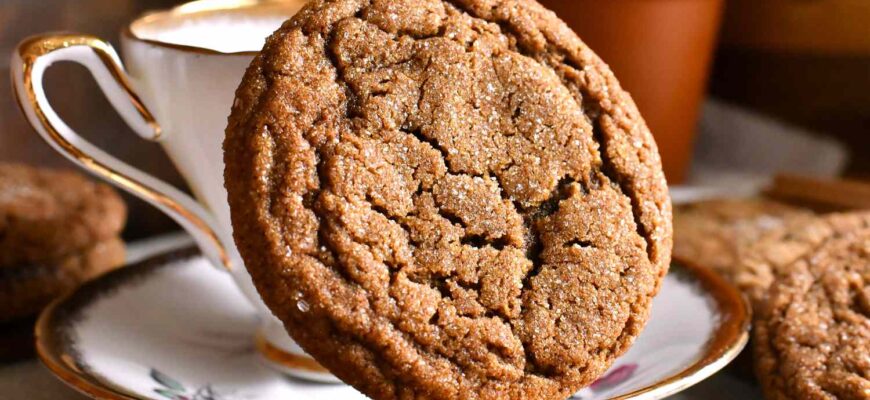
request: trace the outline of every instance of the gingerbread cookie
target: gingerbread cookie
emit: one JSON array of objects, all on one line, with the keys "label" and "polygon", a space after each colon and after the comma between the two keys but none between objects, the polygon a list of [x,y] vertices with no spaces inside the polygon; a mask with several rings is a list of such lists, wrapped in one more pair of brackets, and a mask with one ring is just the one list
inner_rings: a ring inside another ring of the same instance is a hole
[{"label": "gingerbread cookie", "polygon": [[630,346],[643,327],[671,256],[671,207],[655,143],[632,101],[603,62],[552,13],[532,0],[314,0],[272,36],[248,70],[237,92],[224,143],[227,186],[236,243],[261,295],[295,340],[334,374],[372,398],[493,399],[512,398],[563,399],[595,379]]},{"label": "gingerbread cookie", "polygon": [[765,392],[765,397],[771,399],[870,399],[870,293],[870,213],[833,215],[808,225],[789,238],[790,252],[781,263],[785,268],[776,270],[776,277],[763,304],[756,312],[754,332],[754,348],[757,374]]},{"label": "gingerbread cookie", "polygon": [[125,257],[125,245],[119,238],[111,238],[95,244],[82,252],[72,254],[46,263],[26,264],[15,267],[0,268],[0,323],[4,324],[17,319],[33,316],[53,300],[93,278],[122,265]]},{"label": "gingerbread cookie", "polygon": [[74,253],[79,253],[99,242],[117,237],[126,220],[126,206],[116,192],[107,186],[92,181],[74,172],[39,169],[22,165],[0,163],[0,267],[17,267],[28,264],[49,263]]},{"label": "gingerbread cookie", "polygon": [[762,297],[773,278],[769,265],[755,261],[759,256],[769,252],[771,248],[778,246],[781,240],[798,227],[814,220],[816,215],[808,210],[761,198],[743,198],[739,199],[715,199],[679,205],[674,209],[674,256],[714,270],[733,283],[751,298],[753,304]]}]

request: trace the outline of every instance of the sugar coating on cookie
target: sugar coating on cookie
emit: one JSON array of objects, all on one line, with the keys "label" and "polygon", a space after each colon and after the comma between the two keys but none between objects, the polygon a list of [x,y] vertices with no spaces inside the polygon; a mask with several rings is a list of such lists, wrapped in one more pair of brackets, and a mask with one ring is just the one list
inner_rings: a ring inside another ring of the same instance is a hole
[{"label": "sugar coating on cookie", "polygon": [[835,215],[820,219],[814,224],[806,226],[791,239],[791,260],[786,267],[779,269],[764,306],[757,309],[753,337],[757,374],[768,399],[870,399],[870,213]]},{"label": "sugar coating on cookie", "polygon": [[594,380],[629,347],[642,328],[671,256],[671,207],[655,143],[633,103],[604,64],[556,16],[533,1],[437,0],[314,0],[270,37],[248,70],[236,95],[224,142],[227,186],[236,243],[262,297],[300,345],[340,378],[373,398],[495,398],[562,399]]}]

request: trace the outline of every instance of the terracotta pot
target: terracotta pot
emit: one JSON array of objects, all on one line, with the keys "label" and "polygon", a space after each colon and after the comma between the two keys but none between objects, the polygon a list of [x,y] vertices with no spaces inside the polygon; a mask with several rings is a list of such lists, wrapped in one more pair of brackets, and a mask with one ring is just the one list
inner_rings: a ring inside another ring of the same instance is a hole
[{"label": "terracotta pot", "polygon": [[713,51],[721,19],[724,0],[540,0],[542,4],[556,12],[612,68],[625,89],[631,93],[655,137],[663,160],[665,172],[670,183],[679,183],[684,180],[690,158],[700,106],[705,90]]}]

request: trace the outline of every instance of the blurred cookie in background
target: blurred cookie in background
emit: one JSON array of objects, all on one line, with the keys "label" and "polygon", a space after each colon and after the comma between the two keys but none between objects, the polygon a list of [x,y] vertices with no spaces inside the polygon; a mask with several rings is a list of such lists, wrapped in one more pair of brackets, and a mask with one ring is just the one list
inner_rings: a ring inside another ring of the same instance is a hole
[{"label": "blurred cookie in background", "polygon": [[57,261],[63,257],[82,252],[100,242],[118,236],[126,220],[126,206],[117,193],[107,185],[94,182],[75,172],[35,168],[20,164],[0,164],[0,268],[25,264]]},{"label": "blurred cookie in background", "polygon": [[812,211],[771,200],[759,198],[744,198],[742,199],[715,199],[675,206],[674,215],[674,256],[714,270],[733,283],[754,301],[758,294],[770,284],[771,273],[758,263],[744,263],[750,252],[762,250],[766,244],[775,243],[790,232],[796,226],[814,219],[815,215]]},{"label": "blurred cookie in background", "polygon": [[0,163],[0,346],[0,360],[14,359],[32,353],[31,331],[35,317],[47,304],[88,280],[124,264],[125,247],[120,235],[126,220],[126,206],[116,192],[106,185],[97,183],[73,172],[34,168],[25,165]]},{"label": "blurred cookie in background", "polygon": [[870,213],[836,214],[821,218],[797,230],[782,244],[785,251],[777,252],[766,258],[779,265],[772,268],[775,277],[763,300],[755,309],[753,344],[756,373],[768,399],[809,398],[867,399],[870,395],[870,274]]},{"label": "blurred cookie in background", "polygon": [[123,264],[125,257],[125,249],[123,241],[117,237],[96,244],[83,252],[70,255],[53,262],[19,265],[21,266],[0,268],[0,323],[5,323],[37,314],[56,297],[68,292],[83,283]]}]

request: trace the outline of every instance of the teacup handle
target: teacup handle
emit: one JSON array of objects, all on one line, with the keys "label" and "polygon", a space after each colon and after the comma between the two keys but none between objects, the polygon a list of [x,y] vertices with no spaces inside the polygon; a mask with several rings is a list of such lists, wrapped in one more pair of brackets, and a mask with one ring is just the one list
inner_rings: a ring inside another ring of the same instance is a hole
[{"label": "teacup handle", "polygon": [[78,165],[153,205],[171,217],[190,233],[207,258],[214,264],[230,268],[230,258],[227,251],[228,235],[218,228],[213,215],[191,197],[171,185],[127,164],[88,142],[67,125],[52,108],[44,91],[43,82],[44,71],[56,61],[74,61],[88,69],[109,101],[124,120],[138,135],[149,140],[158,140],[162,130],[147,108],[132,89],[119,57],[110,44],[94,36],[71,34],[48,34],[29,38],[20,43],[12,59],[11,66],[14,91],[21,109],[38,134],[56,150]]}]

